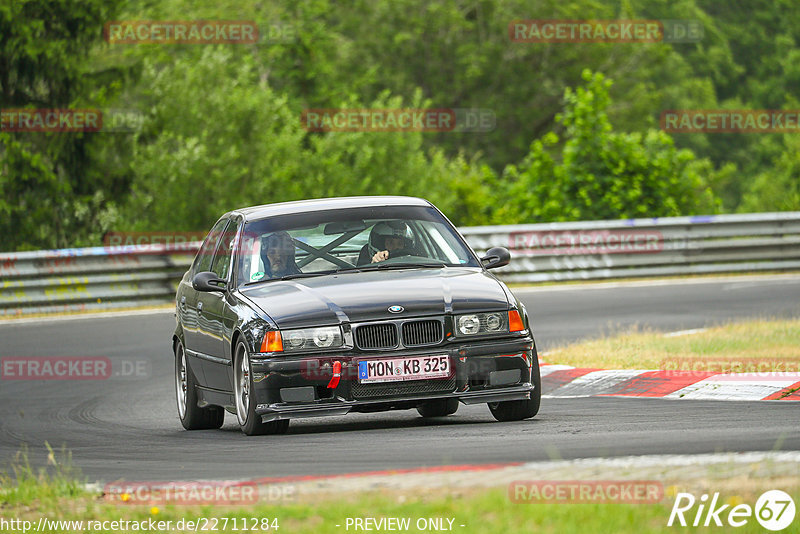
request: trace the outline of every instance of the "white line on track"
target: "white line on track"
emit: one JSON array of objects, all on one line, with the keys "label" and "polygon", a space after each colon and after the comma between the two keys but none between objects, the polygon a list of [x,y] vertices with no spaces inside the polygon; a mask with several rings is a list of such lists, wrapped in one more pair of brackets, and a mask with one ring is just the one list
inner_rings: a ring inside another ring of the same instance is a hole
[{"label": "white line on track", "polygon": [[562,285],[550,285],[510,288],[516,294],[556,291],[566,291],[596,289],[613,289],[631,287],[649,287],[679,285],[691,285],[716,283],[720,284],[738,282],[800,282],[800,275],[794,274],[768,275],[726,276],[680,279],[660,279],[636,281],[584,283],[566,283]]},{"label": "white line on track", "polygon": [[608,458],[590,458],[567,460],[555,460],[543,462],[532,462],[523,464],[527,467],[534,467],[545,466],[549,468],[564,466],[580,466],[641,467],[682,466],[739,463],[745,464],[765,461],[780,462],[800,462],[800,452],[794,451],[767,451],[763,452],[727,453],[718,453],[683,455],[659,455],[631,456]]},{"label": "white line on track", "polygon": [[129,310],[99,312],[95,313],[83,313],[71,315],[56,315],[45,317],[19,318],[7,319],[0,319],[0,329],[4,326],[12,326],[22,324],[45,323],[59,321],[82,320],[92,320],[139,315],[166,314],[174,314],[174,307],[171,306],[167,308],[153,308]]}]

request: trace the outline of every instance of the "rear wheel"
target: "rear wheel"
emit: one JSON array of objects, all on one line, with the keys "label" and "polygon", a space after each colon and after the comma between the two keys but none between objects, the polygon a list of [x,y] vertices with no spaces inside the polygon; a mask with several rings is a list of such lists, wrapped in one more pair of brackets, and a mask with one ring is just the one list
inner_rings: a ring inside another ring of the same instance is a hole
[{"label": "rear wheel", "polygon": [[253,394],[253,382],[248,349],[244,342],[240,341],[237,345],[234,363],[234,389],[237,419],[243,432],[248,435],[282,434],[287,432],[289,425],[289,420],[280,420],[264,423],[255,411],[256,404]]},{"label": "rear wheel", "polygon": [[515,421],[522,420],[534,417],[539,411],[541,396],[541,380],[538,362],[538,357],[534,351],[534,364],[532,369],[531,381],[534,387],[530,399],[515,401],[507,401],[495,403],[489,403],[488,405],[493,416],[499,421]]},{"label": "rear wheel", "polygon": [[417,406],[417,410],[421,416],[426,418],[435,417],[441,417],[453,414],[458,410],[459,404],[458,399],[439,399],[441,400],[428,401]]},{"label": "rear wheel", "polygon": [[224,419],[224,412],[222,408],[217,406],[212,406],[204,408],[199,408],[196,390],[196,381],[191,371],[187,366],[185,352],[182,342],[178,341],[175,346],[175,379],[178,414],[184,429],[189,430],[216,429],[222,426]]}]

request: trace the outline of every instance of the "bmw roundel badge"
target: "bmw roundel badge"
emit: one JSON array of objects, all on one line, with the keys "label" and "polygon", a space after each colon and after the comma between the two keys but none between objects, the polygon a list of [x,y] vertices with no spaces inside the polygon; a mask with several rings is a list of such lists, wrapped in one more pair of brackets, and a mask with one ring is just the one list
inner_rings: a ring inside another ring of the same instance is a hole
[{"label": "bmw roundel badge", "polygon": [[393,305],[388,308],[389,313],[400,313],[404,311],[404,307],[397,305]]}]

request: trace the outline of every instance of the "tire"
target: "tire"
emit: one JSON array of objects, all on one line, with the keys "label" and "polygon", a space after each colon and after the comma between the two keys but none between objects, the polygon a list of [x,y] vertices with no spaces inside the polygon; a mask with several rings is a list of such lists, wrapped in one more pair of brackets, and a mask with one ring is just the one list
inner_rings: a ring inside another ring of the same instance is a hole
[{"label": "tire", "polygon": [[426,418],[447,416],[455,413],[459,407],[459,403],[458,399],[441,399],[439,400],[429,401],[417,406],[417,410],[422,417]]},{"label": "tire", "polygon": [[247,346],[243,341],[239,341],[236,348],[234,363],[234,391],[237,420],[243,433],[249,436],[273,434],[283,434],[287,432],[289,425],[289,420],[278,420],[265,423],[261,421],[261,416],[255,413],[255,403],[251,394],[254,389],[252,373]]},{"label": "tire", "polygon": [[541,379],[538,362],[538,356],[534,350],[534,365],[532,366],[531,377],[534,389],[531,393],[531,399],[515,401],[507,401],[488,404],[491,412],[495,419],[502,422],[511,421],[518,421],[534,417],[538,412],[540,407],[541,393]]},{"label": "tire", "polygon": [[178,415],[183,427],[187,430],[198,430],[217,429],[221,427],[224,421],[224,412],[222,408],[217,406],[212,406],[204,408],[199,408],[196,387],[196,380],[186,362],[185,351],[181,341],[178,341],[175,346],[175,374],[176,396]]}]

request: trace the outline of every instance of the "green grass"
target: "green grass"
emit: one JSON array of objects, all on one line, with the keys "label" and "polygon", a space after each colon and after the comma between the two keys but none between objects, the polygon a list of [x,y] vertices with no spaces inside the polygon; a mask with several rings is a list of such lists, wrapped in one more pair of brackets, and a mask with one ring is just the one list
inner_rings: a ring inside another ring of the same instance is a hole
[{"label": "green grass", "polygon": [[604,338],[553,348],[543,358],[546,362],[582,367],[610,369],[675,369],[671,365],[676,363],[699,362],[698,371],[703,369],[702,362],[706,362],[709,370],[721,369],[724,362],[729,362],[728,369],[735,372],[738,364],[741,370],[756,370],[752,364],[773,365],[767,371],[800,371],[800,320],[756,320],[734,323],[710,328],[703,332],[666,338],[663,332],[634,330]]},{"label": "green grass", "polygon": [[[228,518],[227,531],[234,531],[233,518],[238,518],[240,532],[242,518],[277,518],[280,532],[303,533],[325,533],[344,532],[347,517],[384,517],[411,518],[411,532],[418,532],[413,526],[419,518],[453,518],[453,532],[476,533],[530,533],[557,534],[674,532],[675,528],[666,526],[673,500],[666,498],[664,504],[640,505],[610,504],[518,504],[510,501],[504,488],[480,491],[466,491],[459,496],[406,496],[384,492],[369,492],[294,504],[276,505],[260,504],[243,508],[185,507],[175,506],[155,507],[108,504],[97,497],[75,496],[55,502],[48,498],[41,499],[35,508],[3,501],[0,510],[2,517],[27,519],[35,522],[43,515],[51,519],[70,520],[140,520],[171,521],[218,518],[218,530],[222,530],[222,518]],[[764,532],[754,519],[737,533]],[[689,528],[680,531],[691,532],[708,531],[705,527]],[[758,494],[742,501],[753,506]],[[794,502],[800,502],[800,491],[793,491]],[[51,496],[51,486],[43,485],[42,491]],[[741,500],[740,496],[726,499]]]},{"label": "green grass", "polygon": [[[419,518],[453,519],[453,532],[474,533],[540,533],[544,534],[629,533],[673,533],[677,527],[666,527],[677,491],[689,491],[697,496],[705,492],[719,491],[721,503],[754,505],[759,495],[769,489],[781,489],[790,493],[796,503],[800,503],[800,480],[795,472],[770,477],[720,478],[714,474],[716,468],[699,466],[692,478],[677,485],[664,484],[666,496],[660,503],[643,505],[623,504],[557,504],[515,503],[509,498],[506,486],[489,489],[454,486],[447,488],[422,488],[399,490],[375,489],[343,493],[333,489],[298,493],[295,500],[278,504],[263,502],[248,506],[219,506],[141,505],[105,500],[102,494],[86,490],[80,472],[71,466],[69,454],[62,450],[58,455],[48,445],[48,466],[37,470],[31,467],[25,449],[17,455],[9,470],[0,476],[0,518],[31,521],[35,527],[41,517],[63,521],[83,521],[83,530],[72,528],[50,528],[47,532],[100,532],[108,530],[90,528],[90,521],[170,521],[174,532],[179,521],[216,520],[216,531],[244,532],[242,520],[248,517],[248,525],[252,526],[252,518],[277,520],[278,532],[303,533],[327,533],[356,532],[353,527],[345,531],[347,518],[410,518],[412,527],[408,532],[419,532],[414,526]],[[753,518],[748,525],[735,531],[745,533],[765,532]],[[707,532],[708,527],[678,528],[682,532]],[[116,528],[121,532],[137,532],[141,530]],[[685,517],[692,518],[696,507]],[[634,472],[625,477],[635,478]],[[800,514],[795,523],[800,524]]]},{"label": "green grass", "polygon": [[49,444],[44,443],[48,452],[47,467],[35,469],[29,461],[27,448],[23,447],[15,456],[8,469],[0,472],[0,504],[3,508],[10,507],[25,507],[33,505],[57,503],[59,499],[84,497],[88,495],[79,471],[72,465],[71,454],[64,447],[57,452],[52,449]]}]

